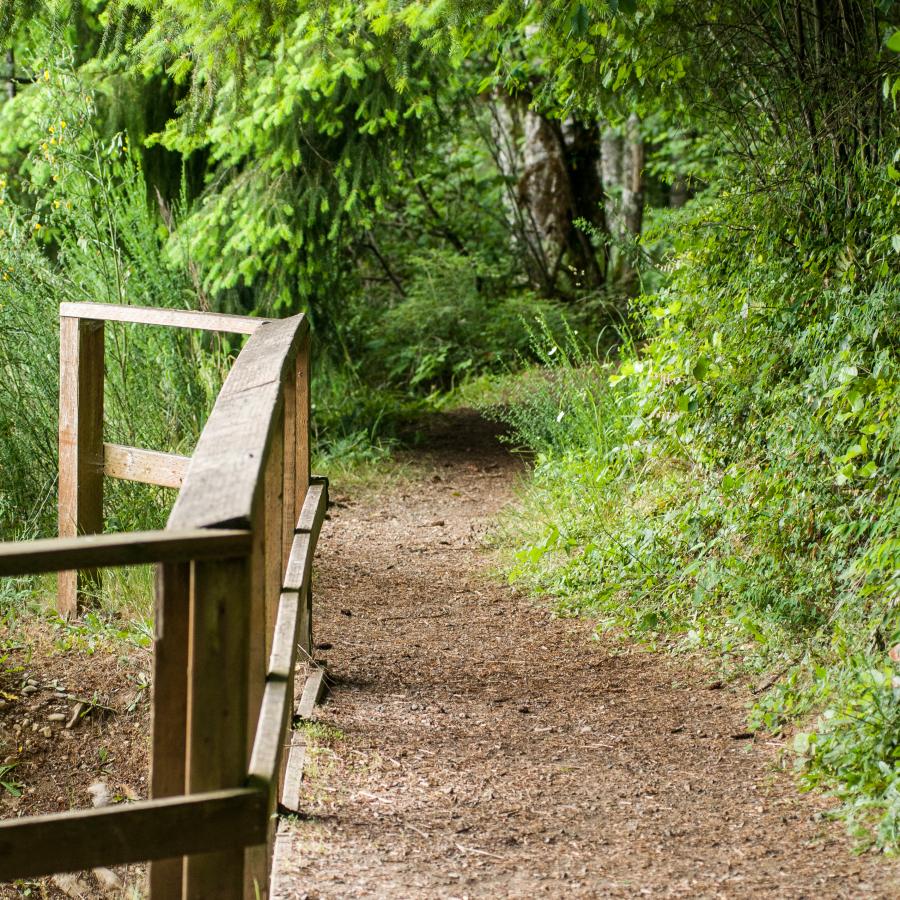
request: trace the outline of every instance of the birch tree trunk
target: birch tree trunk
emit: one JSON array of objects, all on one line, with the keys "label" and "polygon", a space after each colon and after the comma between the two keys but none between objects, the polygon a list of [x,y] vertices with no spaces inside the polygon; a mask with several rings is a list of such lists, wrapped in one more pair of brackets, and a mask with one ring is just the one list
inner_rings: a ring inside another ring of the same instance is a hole
[{"label": "birch tree trunk", "polygon": [[632,114],[628,121],[624,145],[622,207],[624,227],[631,236],[637,237],[641,235],[644,207],[644,181],[645,147],[640,131],[640,120],[636,114]]},{"label": "birch tree trunk", "polygon": [[504,177],[507,187],[503,198],[504,212],[509,225],[512,245],[522,256],[530,282],[545,289],[550,282],[549,266],[545,249],[530,209],[521,196],[521,184],[526,163],[523,155],[525,114],[519,101],[499,91],[495,91],[490,104],[494,160]]},{"label": "birch tree trunk", "polygon": [[565,145],[558,125],[529,108],[524,117],[523,154],[523,172],[519,184],[519,196],[523,207],[527,212],[533,239],[541,248],[548,265],[549,287],[553,286],[566,246],[568,233],[571,223],[571,212],[574,203],[566,162]]},{"label": "birch tree trunk", "polygon": [[640,237],[643,223],[645,146],[640,131],[640,119],[633,114],[629,119],[623,132],[608,125],[601,128],[601,164],[607,224],[615,246],[611,264],[616,282],[630,294],[637,287],[637,271],[634,261],[634,239]]}]

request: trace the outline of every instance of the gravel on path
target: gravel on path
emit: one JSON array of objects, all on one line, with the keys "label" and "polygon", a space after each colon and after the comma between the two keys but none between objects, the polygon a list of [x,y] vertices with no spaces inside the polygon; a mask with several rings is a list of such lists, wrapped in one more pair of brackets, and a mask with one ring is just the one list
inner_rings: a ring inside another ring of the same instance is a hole
[{"label": "gravel on path", "polygon": [[553,618],[550,610],[492,578],[483,538],[492,520],[513,498],[523,467],[498,444],[493,430],[471,413],[444,416],[415,457],[426,462],[416,477],[343,499],[339,483],[331,489],[338,499],[322,535],[315,579],[316,639],[335,683],[313,729],[303,797],[305,815],[290,823],[290,848],[279,878],[279,898],[652,897],[888,898],[900,896],[898,865],[871,854],[854,856],[841,824],[824,819],[825,800],[799,793],[791,777],[779,769],[777,746],[745,735],[748,689],[715,681],[700,659],[677,658],[592,638],[591,622]]}]

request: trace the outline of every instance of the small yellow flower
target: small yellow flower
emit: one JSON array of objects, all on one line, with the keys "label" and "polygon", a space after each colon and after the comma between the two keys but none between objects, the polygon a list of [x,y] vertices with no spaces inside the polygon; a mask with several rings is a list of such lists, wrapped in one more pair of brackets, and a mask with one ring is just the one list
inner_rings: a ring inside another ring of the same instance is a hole
[{"label": "small yellow flower", "polygon": [[48,129],[48,131],[50,134],[54,134],[55,130],[55,127],[52,125],[50,125]]},{"label": "small yellow flower", "polygon": [[53,202],[54,208],[58,209],[61,205],[61,202],[58,200],[54,200],[54,204]]},{"label": "small yellow flower", "polygon": [[44,69],[44,80],[49,82],[50,78],[50,74],[49,70]]},{"label": "small yellow flower", "polygon": [[61,120],[60,123],[60,129],[65,130],[67,126],[67,124],[65,120]]},{"label": "small yellow flower", "polygon": [[52,145],[56,145],[57,142],[55,137],[53,138],[51,138],[50,143]]},{"label": "small yellow flower", "polygon": [[58,175],[54,174],[52,177],[52,179],[54,182],[58,182],[59,178]]},{"label": "small yellow flower", "polygon": [[43,142],[41,145],[41,150],[45,152],[47,152],[49,148],[47,142]]},{"label": "small yellow flower", "polygon": [[42,227],[42,225],[40,222],[36,222],[33,227],[35,232],[40,231]]}]

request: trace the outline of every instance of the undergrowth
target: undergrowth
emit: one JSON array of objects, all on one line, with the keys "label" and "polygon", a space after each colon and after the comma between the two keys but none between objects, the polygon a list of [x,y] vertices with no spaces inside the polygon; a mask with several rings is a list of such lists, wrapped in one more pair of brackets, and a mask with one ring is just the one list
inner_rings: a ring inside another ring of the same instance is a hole
[{"label": "undergrowth", "polygon": [[[772,201],[746,196],[697,201],[681,222],[682,245],[671,255],[666,287],[637,301],[633,328],[647,337],[638,346],[625,339],[617,358],[598,359],[572,336],[558,342],[547,331],[534,336],[546,373],[500,415],[511,425],[515,440],[535,453],[534,477],[521,512],[507,526],[505,540],[514,550],[509,578],[553,597],[561,614],[591,614],[601,629],[624,628],[629,635],[677,649],[701,648],[719,656],[726,672],[754,672],[758,685],[770,684],[749,715],[754,728],[791,733],[802,784],[831,789],[843,800],[841,811],[857,838],[894,853],[900,846],[900,494],[900,359],[898,351],[900,308],[896,254],[886,239],[861,240],[886,233],[897,203],[892,187],[872,183],[872,196],[843,241],[786,240],[782,225],[767,226]],[[728,228],[730,222],[750,223],[752,227]]]}]

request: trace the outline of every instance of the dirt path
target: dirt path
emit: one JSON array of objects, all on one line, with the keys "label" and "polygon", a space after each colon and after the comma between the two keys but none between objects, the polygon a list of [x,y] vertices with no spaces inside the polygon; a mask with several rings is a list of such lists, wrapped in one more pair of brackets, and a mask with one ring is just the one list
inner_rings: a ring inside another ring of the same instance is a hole
[{"label": "dirt path", "polygon": [[562,620],[486,576],[482,537],[493,515],[512,498],[518,468],[476,419],[448,419],[428,442],[432,473],[380,496],[362,496],[337,505],[323,534],[317,580],[317,640],[337,683],[319,715],[318,742],[304,799],[310,819],[295,823],[281,898],[386,897],[897,897],[898,868],[877,858],[852,856],[841,825],[821,820],[822,802],[798,794],[789,778],[778,771],[773,746],[741,738],[747,695],[741,688],[715,688],[698,663],[591,642],[589,622]]}]

